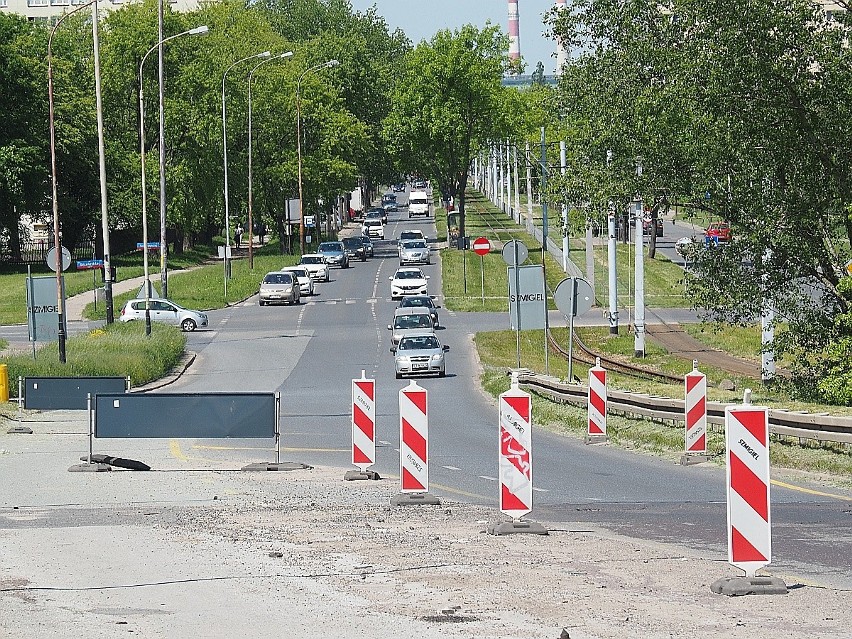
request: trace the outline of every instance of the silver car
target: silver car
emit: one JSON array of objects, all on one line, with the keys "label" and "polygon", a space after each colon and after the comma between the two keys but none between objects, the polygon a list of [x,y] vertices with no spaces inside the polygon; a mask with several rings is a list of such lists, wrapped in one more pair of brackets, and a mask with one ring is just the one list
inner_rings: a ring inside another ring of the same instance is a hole
[{"label": "silver car", "polygon": [[415,332],[420,333],[434,333],[435,328],[429,310],[424,308],[404,308],[395,310],[394,315],[393,323],[388,325],[388,330],[392,330],[392,340],[393,344],[398,343],[404,335]]},{"label": "silver car", "polygon": [[320,254],[303,254],[300,261],[300,266],[304,267],[316,281],[329,282],[329,267],[325,260],[324,256]]},{"label": "silver car", "polygon": [[294,274],[286,272],[270,272],[265,275],[261,283],[259,291],[259,305],[263,306],[268,304],[279,303],[300,304],[300,288],[296,277]]},{"label": "silver car", "polygon": [[401,242],[399,252],[399,262],[400,266],[411,264],[431,264],[430,251],[424,240],[407,240]]},{"label": "silver car", "polygon": [[395,354],[395,368],[396,378],[400,379],[405,375],[425,375],[436,374],[440,377],[444,377],[446,373],[445,360],[445,353],[449,351],[449,346],[441,345],[437,337],[431,333],[413,333],[403,337],[397,346],[392,346],[389,350]]},{"label": "silver car", "polygon": [[303,266],[289,266],[281,269],[281,272],[289,272],[294,274],[297,278],[300,289],[300,295],[314,295],[314,281],[309,271]]},{"label": "silver car", "polygon": [[[193,331],[198,327],[204,327],[208,325],[208,318],[205,313],[184,308],[170,300],[157,298],[149,298],[148,303],[150,317],[152,321],[162,322],[177,326],[187,332]],[[121,310],[120,321],[125,322],[137,320],[145,321],[146,311],[146,299],[134,299],[128,301]]]}]

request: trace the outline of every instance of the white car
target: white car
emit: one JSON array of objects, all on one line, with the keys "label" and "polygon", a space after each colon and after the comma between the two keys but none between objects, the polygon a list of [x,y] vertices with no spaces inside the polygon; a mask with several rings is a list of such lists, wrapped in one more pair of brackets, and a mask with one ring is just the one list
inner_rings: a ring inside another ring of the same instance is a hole
[{"label": "white car", "polygon": [[398,249],[401,251],[404,242],[411,240],[421,240],[426,243],[426,239],[422,231],[418,229],[408,229],[401,232],[397,241]]},{"label": "white car", "polygon": [[322,254],[304,254],[301,259],[300,265],[306,269],[315,281],[329,282],[329,268]]},{"label": "white car", "polygon": [[407,268],[399,268],[393,276],[389,277],[391,284],[391,295],[392,299],[398,299],[407,295],[428,295],[428,282],[429,276],[424,275],[420,268],[405,267]]},{"label": "white car", "polygon": [[381,219],[370,218],[364,220],[361,231],[361,235],[366,235],[372,238],[385,239],[384,228]]},{"label": "white car", "polygon": [[[193,331],[198,327],[204,327],[208,325],[208,318],[205,313],[184,308],[169,300],[158,298],[149,298],[147,305],[151,321],[162,322],[178,326],[185,332]],[[146,299],[134,299],[126,302],[125,306],[121,309],[120,321],[125,322],[140,320],[144,321],[146,316]]]},{"label": "white car", "polygon": [[308,270],[303,266],[291,266],[280,269],[283,272],[289,272],[294,274],[297,278],[299,285],[301,295],[314,295],[314,281]]}]

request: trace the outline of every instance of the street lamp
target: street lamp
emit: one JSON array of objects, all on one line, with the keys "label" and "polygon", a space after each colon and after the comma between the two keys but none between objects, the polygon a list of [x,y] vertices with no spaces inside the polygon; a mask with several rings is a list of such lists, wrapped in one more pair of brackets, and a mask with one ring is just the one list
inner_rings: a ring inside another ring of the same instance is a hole
[{"label": "street lamp", "polygon": [[[94,4],[93,31],[96,83],[96,98],[98,113],[100,161],[103,168],[102,119],[100,105],[100,94],[99,51],[97,33],[97,0],[91,0],[62,15],[52,28],[48,42],[48,78],[49,100],[49,120],[52,196],[52,204],[56,279],[58,318],[58,346],[60,363],[66,363],[66,341],[64,312],[65,308],[62,284],[62,250],[60,238],[56,160],[52,51],[52,42],[59,25],[71,15]],[[101,174],[102,200],[104,200],[104,175],[102,170]],[[104,222],[105,246],[108,246],[106,223]],[[107,317],[108,321],[110,307],[108,298]],[[104,267],[108,266],[107,260]],[[105,260],[109,259],[105,254]]]},{"label": "street lamp", "polygon": [[140,112],[139,123],[141,167],[142,201],[143,249],[143,260],[145,284],[145,335],[151,335],[150,302],[151,287],[149,269],[148,244],[147,205],[145,153],[144,116],[143,71],[144,63],[149,55],[160,46],[173,39],[186,35],[195,35],[206,34],[209,29],[204,25],[164,38],[148,50],[142,58],[139,68],[139,108]]},{"label": "street lamp", "polygon": [[325,63],[309,68],[302,72],[297,81],[296,100],[297,151],[298,167],[298,173],[300,228],[300,253],[305,254],[305,229],[304,216],[302,170],[301,141],[300,91],[301,82],[305,75],[314,71],[326,68],[331,68],[339,65],[339,61],[335,59],[331,59]]},{"label": "street lamp", "polygon": [[240,63],[253,59],[260,58],[270,58],[271,52],[267,50],[263,52],[242,58],[231,64],[224,72],[222,82],[222,117],[223,139],[224,183],[225,225],[225,241],[223,261],[224,269],[224,294],[227,299],[227,281],[229,277],[229,250],[230,246],[229,217],[229,199],[228,176],[227,143],[226,120],[226,96],[225,92],[226,82],[226,78],[229,71]]},{"label": "street lamp", "polygon": [[249,73],[248,94],[248,224],[249,242],[248,246],[249,268],[253,270],[253,211],[252,207],[253,199],[252,174],[252,151],[253,147],[252,136],[252,89],[253,75],[258,68],[265,64],[274,60],[282,59],[292,57],[293,53],[291,50],[282,54],[263,60],[254,66]]}]

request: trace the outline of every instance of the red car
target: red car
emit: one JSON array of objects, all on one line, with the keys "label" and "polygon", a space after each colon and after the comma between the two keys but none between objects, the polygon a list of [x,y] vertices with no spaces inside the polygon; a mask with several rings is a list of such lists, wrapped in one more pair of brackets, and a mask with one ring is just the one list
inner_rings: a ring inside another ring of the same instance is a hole
[{"label": "red car", "polygon": [[718,222],[712,222],[705,231],[705,241],[708,243],[712,242],[716,244],[730,242],[732,238],[732,233],[729,223],[720,221]]}]

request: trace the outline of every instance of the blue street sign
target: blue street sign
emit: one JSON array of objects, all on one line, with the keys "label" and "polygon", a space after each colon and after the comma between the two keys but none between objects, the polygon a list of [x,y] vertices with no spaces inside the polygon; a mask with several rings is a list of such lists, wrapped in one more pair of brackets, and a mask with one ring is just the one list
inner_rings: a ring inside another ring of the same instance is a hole
[{"label": "blue street sign", "polygon": [[[161,247],[159,242],[148,242],[148,250],[157,250]],[[137,250],[143,250],[144,243],[140,242],[137,242],[136,247]]]},{"label": "blue street sign", "polygon": [[104,264],[103,260],[78,260],[76,263],[77,270],[98,269],[103,268]]}]

